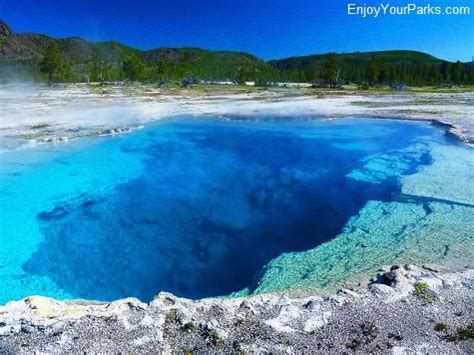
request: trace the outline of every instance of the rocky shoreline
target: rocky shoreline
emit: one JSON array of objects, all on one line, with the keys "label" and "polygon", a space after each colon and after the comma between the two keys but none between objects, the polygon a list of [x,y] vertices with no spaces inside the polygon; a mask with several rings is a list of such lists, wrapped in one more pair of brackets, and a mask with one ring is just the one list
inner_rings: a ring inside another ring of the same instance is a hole
[{"label": "rocky shoreline", "polygon": [[278,294],[269,294],[240,298],[218,298],[195,301],[180,298],[168,293],[160,293],[149,305],[131,298],[109,303],[94,303],[82,301],[62,302],[42,297],[31,297],[0,307],[0,353],[41,352],[149,352],[153,351],[270,352],[360,352],[405,353],[413,351],[424,353],[470,353],[474,351],[473,293],[474,283],[474,269],[455,272],[440,267],[425,265],[421,267],[409,265],[402,267],[395,266],[381,271],[368,286],[357,290],[344,289],[325,299],[315,296],[292,298]]}]

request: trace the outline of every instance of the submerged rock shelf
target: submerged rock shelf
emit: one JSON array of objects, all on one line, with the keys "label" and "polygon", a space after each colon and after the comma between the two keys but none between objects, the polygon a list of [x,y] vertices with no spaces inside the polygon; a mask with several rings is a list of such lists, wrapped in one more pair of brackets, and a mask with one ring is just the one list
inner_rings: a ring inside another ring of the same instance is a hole
[{"label": "submerged rock shelf", "polygon": [[[342,234],[313,250],[301,253],[284,254],[267,265],[264,275],[252,293],[261,293],[287,290],[292,293],[318,292],[324,294],[330,293],[342,285],[353,285],[367,280],[367,275],[376,272],[383,263],[437,263],[447,265],[451,268],[460,270],[473,267],[474,253],[474,157],[470,148],[443,146],[431,143],[424,149],[429,149],[432,162],[419,168],[417,172],[401,177],[401,191],[392,202],[371,201],[354,217],[347,223]],[[364,175],[359,172],[349,174],[357,178],[373,180],[383,178],[387,175],[385,167],[390,166],[389,174],[405,163],[402,153],[401,161],[392,162],[393,157],[381,161],[379,156],[369,158],[363,169]],[[414,147],[408,147],[407,151],[411,153]],[[417,150],[420,155],[424,150]]]}]

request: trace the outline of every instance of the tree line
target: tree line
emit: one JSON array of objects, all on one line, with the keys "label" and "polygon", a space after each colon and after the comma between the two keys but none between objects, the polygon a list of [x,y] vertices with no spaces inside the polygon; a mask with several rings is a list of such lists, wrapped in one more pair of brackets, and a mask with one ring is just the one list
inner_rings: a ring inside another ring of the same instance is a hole
[{"label": "tree line", "polygon": [[250,62],[236,59],[231,65],[221,66],[214,63],[206,63],[199,65],[189,62],[180,63],[160,61],[153,63],[149,63],[139,56],[132,54],[126,56],[121,62],[115,63],[105,61],[100,59],[99,55],[94,54],[84,63],[74,63],[65,59],[56,42],[52,42],[47,48],[41,61],[37,64],[31,61],[7,63],[10,67],[15,64],[18,72],[27,71],[36,79],[42,79],[51,82],[106,82],[123,80],[160,83],[193,78],[190,82],[196,82],[200,80],[230,80],[236,83],[241,84],[247,81],[255,81],[260,85],[267,85],[276,81],[337,83],[344,84],[349,83],[364,84],[368,86],[389,85],[396,83],[404,83],[411,86],[436,85],[450,83],[458,85],[465,84],[474,84],[474,64],[457,62],[453,63],[443,61],[439,63],[383,63],[374,54],[368,63],[364,64],[340,63],[335,53],[328,54],[321,60],[313,64],[309,68],[288,70],[263,70]]},{"label": "tree line", "polygon": [[370,86],[383,85],[390,85],[394,83],[404,83],[415,86],[430,85],[436,85],[450,83],[458,85],[465,84],[474,84],[474,63],[462,63],[458,61],[453,63],[445,61],[438,63],[383,63],[374,54],[366,65],[346,64],[338,63],[336,53],[331,53],[326,55],[321,62],[313,64],[310,69],[297,69],[286,72],[283,76],[284,80],[300,82],[312,82],[321,80],[328,82],[355,83],[365,83]]},{"label": "tree line", "polygon": [[187,78],[194,78],[194,81],[205,80],[230,80],[240,84],[254,80],[275,81],[279,79],[274,69],[268,66],[272,70],[262,70],[260,66],[250,61],[241,59],[233,61],[232,65],[217,65],[211,62],[207,63],[179,62],[158,61],[153,63],[146,62],[142,57],[134,54],[128,54],[120,63],[114,63],[102,60],[97,54],[92,55],[86,63],[74,63],[65,59],[56,43],[52,42],[46,49],[43,59],[39,62],[38,69],[44,79],[50,82],[99,82],[120,81],[124,80],[146,82],[161,82],[180,81]]}]

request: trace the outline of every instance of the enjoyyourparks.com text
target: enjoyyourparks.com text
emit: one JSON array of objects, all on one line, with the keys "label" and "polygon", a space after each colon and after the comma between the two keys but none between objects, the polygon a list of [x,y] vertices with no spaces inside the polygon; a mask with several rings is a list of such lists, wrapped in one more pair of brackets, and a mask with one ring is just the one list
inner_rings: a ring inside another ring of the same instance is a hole
[{"label": "enjoyyourparks.com text", "polygon": [[471,10],[470,6],[445,6],[426,4],[421,5],[413,3],[402,5],[396,5],[388,3],[383,3],[372,5],[349,3],[347,6],[347,14],[353,16],[359,16],[363,18],[377,18],[383,16],[397,16],[418,15],[422,16],[463,15],[471,15]]}]

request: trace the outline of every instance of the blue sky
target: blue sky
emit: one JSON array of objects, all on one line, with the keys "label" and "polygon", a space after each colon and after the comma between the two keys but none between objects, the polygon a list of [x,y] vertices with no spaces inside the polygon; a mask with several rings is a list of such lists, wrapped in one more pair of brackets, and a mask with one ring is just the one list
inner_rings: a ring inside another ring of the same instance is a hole
[{"label": "blue sky", "polygon": [[[342,52],[396,49],[409,49],[427,52],[443,59],[469,61],[474,55],[474,0],[332,0],[173,0],[169,1],[157,0],[81,0],[0,0],[0,18],[7,22],[15,32],[40,32],[56,37],[78,36],[96,41],[113,39],[141,49],[190,46],[211,49],[221,49],[246,51],[266,59],[333,51]],[[347,3],[374,5],[386,3],[398,4],[412,2],[422,5],[471,5],[471,14],[460,16],[382,16],[378,18],[365,18],[347,15]]]}]

